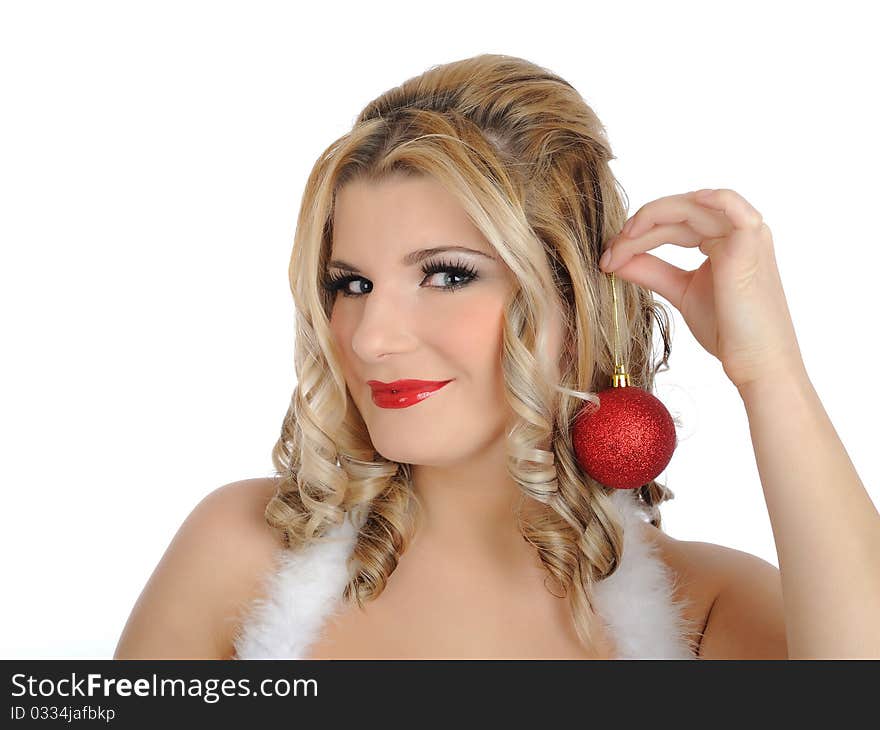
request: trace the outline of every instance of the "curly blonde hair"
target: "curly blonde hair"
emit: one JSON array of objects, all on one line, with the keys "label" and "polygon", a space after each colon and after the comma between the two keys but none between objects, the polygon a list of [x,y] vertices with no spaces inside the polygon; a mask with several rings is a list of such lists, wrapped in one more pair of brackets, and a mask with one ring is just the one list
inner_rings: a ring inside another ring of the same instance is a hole
[{"label": "curly blonde hair", "polygon": [[[598,403],[596,391],[608,387],[614,367],[611,282],[597,266],[604,245],[627,218],[623,192],[607,164],[613,158],[603,125],[576,90],[562,78],[526,60],[504,55],[484,54],[434,67],[379,96],[361,111],[351,130],[323,151],[308,179],[301,203],[288,275],[296,309],[295,366],[298,382],[272,455],[278,486],[264,514],[270,526],[282,531],[287,547],[294,550],[321,539],[329,527],[358,514],[360,529],[350,563],[345,599],[355,598],[360,607],[380,594],[415,532],[420,507],[411,486],[411,465],[387,460],[375,451],[364,422],[348,392],[329,325],[334,296],[323,287],[332,238],[335,195],[340,188],[352,180],[380,181],[393,174],[431,176],[453,193],[511,271],[519,285],[504,315],[502,366],[506,397],[517,419],[507,434],[508,470],[526,498],[544,505],[532,519],[517,511],[517,524],[525,540],[535,547],[549,575],[568,597],[576,632],[585,649],[591,647],[592,584],[614,573],[622,554],[622,521],[605,487],[588,477],[577,464],[569,427],[586,400]],[[652,391],[654,375],[670,356],[668,313],[649,290],[618,279],[620,347],[634,385]],[[565,332],[559,382],[551,382],[544,343],[550,306],[546,292],[556,292]],[[674,494],[654,480],[636,490],[658,529],[661,523],[658,505]],[[654,321],[663,337],[663,359],[652,365]]]}]

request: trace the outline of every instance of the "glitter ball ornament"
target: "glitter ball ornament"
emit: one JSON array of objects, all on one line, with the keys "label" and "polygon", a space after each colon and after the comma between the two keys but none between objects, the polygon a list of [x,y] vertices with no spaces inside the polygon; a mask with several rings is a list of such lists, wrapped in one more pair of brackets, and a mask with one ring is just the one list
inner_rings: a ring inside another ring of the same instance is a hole
[{"label": "glitter ball ornament", "polygon": [[646,390],[630,385],[629,377],[619,355],[619,333],[615,276],[613,271],[610,275],[614,303],[615,349],[615,371],[612,377],[612,387],[598,392],[599,406],[589,402],[577,415],[572,426],[572,442],[578,462],[585,473],[604,486],[620,489],[635,489],[655,479],[668,465],[677,443],[675,424],[669,412],[660,400]]},{"label": "glitter ball ornament", "polygon": [[572,431],[573,446],[580,466],[587,474],[602,485],[619,489],[633,489],[644,485],[658,476],[666,467],[670,461],[677,442],[674,421],[662,402],[646,390],[636,387],[611,387],[598,393],[600,405],[588,404],[576,417]]}]

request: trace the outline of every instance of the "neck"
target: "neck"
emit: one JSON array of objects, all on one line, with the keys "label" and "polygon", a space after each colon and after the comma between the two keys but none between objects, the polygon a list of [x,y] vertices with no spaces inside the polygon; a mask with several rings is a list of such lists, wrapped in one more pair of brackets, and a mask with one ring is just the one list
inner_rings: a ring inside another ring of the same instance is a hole
[{"label": "neck", "polygon": [[413,550],[437,550],[474,568],[498,569],[505,572],[519,569],[526,565],[534,566],[538,561],[535,549],[523,539],[516,521],[515,513],[518,506],[525,515],[543,506],[524,496],[506,469],[505,442],[503,436],[466,460],[450,465],[414,465],[413,470],[413,489],[421,506],[418,528],[412,544]]}]

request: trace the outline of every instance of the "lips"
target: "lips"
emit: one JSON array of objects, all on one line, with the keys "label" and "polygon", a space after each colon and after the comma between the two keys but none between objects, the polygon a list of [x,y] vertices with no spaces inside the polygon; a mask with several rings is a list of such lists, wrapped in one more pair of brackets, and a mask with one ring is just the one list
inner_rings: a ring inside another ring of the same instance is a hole
[{"label": "lips", "polygon": [[432,381],[408,379],[385,383],[373,380],[367,381],[372,390],[373,401],[377,406],[385,408],[405,408],[416,404],[432,396],[452,380]]}]

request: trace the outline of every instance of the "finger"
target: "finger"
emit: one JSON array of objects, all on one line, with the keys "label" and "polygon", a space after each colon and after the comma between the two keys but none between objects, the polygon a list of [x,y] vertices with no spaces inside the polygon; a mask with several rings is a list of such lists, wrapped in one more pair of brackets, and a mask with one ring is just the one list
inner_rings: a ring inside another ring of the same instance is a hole
[{"label": "finger", "polygon": [[716,237],[724,235],[731,227],[721,211],[700,204],[695,193],[670,196],[647,203],[634,214],[624,228],[627,237],[635,238],[657,224],[687,222],[699,233],[705,237]]},{"label": "finger", "polygon": [[616,276],[649,289],[659,294],[680,310],[682,298],[694,273],[675,266],[651,254],[643,253],[633,257],[615,273]]},{"label": "finger", "polygon": [[695,200],[702,205],[723,212],[735,228],[759,230],[763,224],[763,217],[753,206],[735,191],[729,189],[699,190],[695,195]]},{"label": "finger", "polygon": [[612,252],[610,263],[601,267],[604,271],[609,272],[618,268],[635,256],[664,244],[669,243],[685,247],[695,247],[700,246],[705,237],[696,232],[692,226],[686,223],[657,225],[636,238],[626,237],[617,237],[610,242],[608,249]]}]

